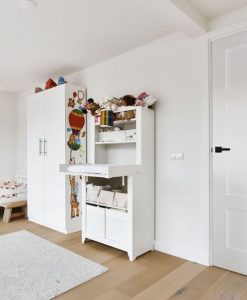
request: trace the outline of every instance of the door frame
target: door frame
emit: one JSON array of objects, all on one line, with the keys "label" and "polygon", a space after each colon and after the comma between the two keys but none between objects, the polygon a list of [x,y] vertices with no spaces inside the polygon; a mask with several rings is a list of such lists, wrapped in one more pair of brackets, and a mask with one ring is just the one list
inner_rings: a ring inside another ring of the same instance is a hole
[{"label": "door frame", "polygon": [[215,41],[243,32],[247,31],[247,24],[242,25],[237,25],[236,29],[234,24],[232,28],[228,28],[220,30],[220,34],[218,31],[214,32],[208,36],[207,40],[208,54],[208,95],[209,127],[208,126],[209,134],[209,265],[213,267],[213,250],[214,246],[213,241],[213,205],[214,201],[213,196],[213,146],[214,148],[213,141],[213,74],[212,61],[213,57],[212,52],[212,46]]}]

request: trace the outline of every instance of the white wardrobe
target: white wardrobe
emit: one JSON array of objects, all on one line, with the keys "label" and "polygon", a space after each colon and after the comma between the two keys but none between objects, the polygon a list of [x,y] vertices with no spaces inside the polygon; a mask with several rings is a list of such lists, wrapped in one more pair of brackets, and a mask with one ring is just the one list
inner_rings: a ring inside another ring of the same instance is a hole
[{"label": "white wardrobe", "polygon": [[[85,96],[85,91],[79,87],[68,85],[67,84],[32,95],[28,99],[27,136],[27,166],[28,188],[28,214],[29,220],[59,231],[65,233],[69,233],[81,230],[81,203],[79,187],[81,186],[79,177],[66,177],[59,172],[59,165],[65,163],[79,163],[86,162],[86,142],[85,131],[86,125],[82,118],[86,120],[80,110],[80,106]],[[80,128],[76,132],[72,129],[79,124]],[[69,147],[72,138],[75,148]]]}]

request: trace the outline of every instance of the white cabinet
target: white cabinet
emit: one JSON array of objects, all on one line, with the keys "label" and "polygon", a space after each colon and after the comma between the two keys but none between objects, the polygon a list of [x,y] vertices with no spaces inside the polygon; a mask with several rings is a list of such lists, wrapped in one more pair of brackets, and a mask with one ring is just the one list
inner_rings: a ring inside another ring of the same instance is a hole
[{"label": "white cabinet", "polygon": [[[88,115],[88,161],[90,164],[72,168],[67,165],[60,165],[61,172],[72,175],[76,174],[82,176],[82,243],[89,239],[120,249],[127,252],[130,260],[132,260],[148,251],[153,250],[154,246],[154,111],[150,109],[146,109],[139,107],[121,107],[119,111],[123,113],[133,111],[134,118],[129,121],[123,120],[115,121],[113,126],[107,131],[100,127],[97,118]],[[102,186],[105,187],[104,197],[101,196]],[[97,197],[99,189],[101,190]]]},{"label": "white cabinet", "polygon": [[[100,177],[105,177],[105,185],[121,186],[125,191],[120,198],[117,191],[112,205],[103,205],[100,195],[95,204],[99,207],[89,207],[86,195],[86,188],[87,184],[93,184],[101,186],[103,178],[99,183],[99,174],[87,174],[87,179],[84,179],[82,205],[83,218],[82,227],[82,240],[83,242],[88,238],[128,252],[130,260],[134,260],[138,256],[148,251],[153,249],[154,245],[154,111],[150,109],[146,109],[139,107],[121,107],[120,110],[124,113],[130,111],[134,111],[135,118],[128,121],[124,120],[115,121],[113,126],[107,130],[99,126],[99,122],[94,117],[88,116],[88,162],[95,164],[103,164],[107,166],[109,171]],[[127,205],[123,205],[120,201],[127,198]],[[91,226],[90,231],[87,225],[93,223],[97,228]],[[113,201],[109,197],[109,203]],[[91,212],[95,210],[95,214]]]},{"label": "white cabinet", "polygon": [[[79,90],[84,95],[84,91],[77,87],[69,85],[63,85],[52,89],[33,95],[28,98],[28,115],[27,119],[28,125],[27,137],[28,143],[27,147],[28,175],[28,214],[30,220],[65,233],[81,230],[81,213],[71,218],[74,204],[72,201],[76,200],[78,204],[76,209],[77,213],[81,208],[81,200],[79,196],[79,178],[72,177],[68,179],[64,175],[59,172],[59,164],[64,163],[80,163],[86,161],[86,138],[81,136],[81,130],[84,130],[85,126],[78,132],[73,137],[81,147],[75,151],[71,150],[68,144],[74,133],[70,127],[69,120],[70,113],[80,105],[75,102],[79,100],[74,93],[78,94]],[[72,98],[74,105],[69,106]]]}]

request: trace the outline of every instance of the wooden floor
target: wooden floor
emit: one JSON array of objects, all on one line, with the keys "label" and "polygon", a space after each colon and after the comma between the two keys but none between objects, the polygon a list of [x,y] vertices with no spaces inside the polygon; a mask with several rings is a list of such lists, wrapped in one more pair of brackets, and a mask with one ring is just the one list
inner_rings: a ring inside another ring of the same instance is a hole
[{"label": "wooden floor", "polygon": [[84,245],[80,244],[80,233],[65,235],[27,221],[23,219],[6,224],[0,220],[0,235],[20,230],[25,229],[72,251],[106,266],[111,270],[102,275],[79,286],[56,298],[60,300],[88,300],[92,299],[103,300],[117,300],[140,299],[153,300],[157,299],[200,300],[240,300],[247,299],[247,277],[224,270],[212,267],[207,267],[155,251],[139,257],[135,262],[129,262],[127,254],[118,250],[103,245],[95,242],[89,242]]}]

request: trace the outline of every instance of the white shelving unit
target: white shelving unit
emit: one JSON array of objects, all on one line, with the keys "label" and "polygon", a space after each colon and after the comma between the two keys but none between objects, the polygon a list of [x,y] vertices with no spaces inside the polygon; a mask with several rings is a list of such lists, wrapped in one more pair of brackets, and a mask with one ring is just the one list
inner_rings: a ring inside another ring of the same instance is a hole
[{"label": "white shelving unit", "polygon": [[[99,142],[99,134],[101,127],[95,123],[95,118],[88,114],[87,122],[87,142],[88,164],[100,166],[103,165],[107,169],[101,174],[97,173],[83,172],[75,173],[83,176],[82,185],[82,241],[83,243],[88,239],[94,240],[127,252],[130,260],[132,261],[140,255],[148,251],[153,250],[154,244],[154,110],[137,107],[121,107],[121,112],[132,110],[135,112],[135,118],[128,121],[123,120],[115,121],[112,129],[114,133],[114,127],[119,127],[121,131],[128,130],[136,131],[135,139],[131,140],[116,140],[109,142]],[[108,185],[113,186],[116,184],[121,187],[127,198],[127,203],[126,208],[117,207],[114,203],[110,204],[101,203],[89,200],[87,196],[87,184],[93,184],[96,186]],[[66,164],[60,167],[61,172],[70,173]]]}]

